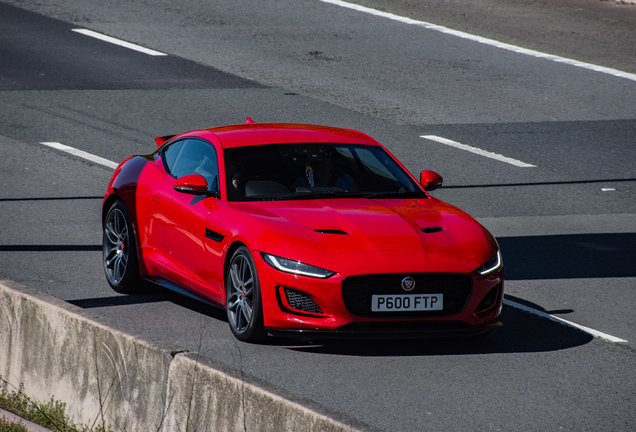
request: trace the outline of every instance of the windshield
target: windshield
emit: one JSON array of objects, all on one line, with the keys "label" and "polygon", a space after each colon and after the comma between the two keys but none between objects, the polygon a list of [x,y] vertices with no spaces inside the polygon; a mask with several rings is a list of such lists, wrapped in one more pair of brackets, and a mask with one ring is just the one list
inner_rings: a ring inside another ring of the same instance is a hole
[{"label": "windshield", "polygon": [[411,197],[426,198],[427,196],[421,189],[382,147],[347,144],[337,144],[301,143],[289,144],[263,145],[226,149],[224,153],[226,166],[226,181],[229,201],[278,200],[310,199],[314,198],[358,196],[371,197]]}]

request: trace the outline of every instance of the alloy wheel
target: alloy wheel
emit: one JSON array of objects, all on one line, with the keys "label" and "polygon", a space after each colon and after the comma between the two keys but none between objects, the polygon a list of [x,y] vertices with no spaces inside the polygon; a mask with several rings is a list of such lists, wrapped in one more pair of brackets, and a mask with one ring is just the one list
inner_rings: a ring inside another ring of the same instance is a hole
[{"label": "alloy wheel", "polygon": [[230,266],[227,299],[228,318],[233,329],[238,334],[242,334],[247,330],[254,317],[255,289],[254,273],[251,262],[242,252],[233,257]]},{"label": "alloy wheel", "polygon": [[104,227],[104,265],[108,279],[111,284],[119,284],[123,280],[128,266],[129,252],[129,228],[124,215],[120,209],[114,208],[108,215]]}]

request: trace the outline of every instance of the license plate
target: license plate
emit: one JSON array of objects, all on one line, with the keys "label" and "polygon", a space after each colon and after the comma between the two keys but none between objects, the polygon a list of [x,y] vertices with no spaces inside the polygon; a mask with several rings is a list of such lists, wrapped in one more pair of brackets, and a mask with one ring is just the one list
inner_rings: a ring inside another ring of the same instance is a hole
[{"label": "license plate", "polygon": [[375,312],[416,311],[434,311],[443,309],[443,294],[404,294],[400,295],[373,295],[371,310]]}]

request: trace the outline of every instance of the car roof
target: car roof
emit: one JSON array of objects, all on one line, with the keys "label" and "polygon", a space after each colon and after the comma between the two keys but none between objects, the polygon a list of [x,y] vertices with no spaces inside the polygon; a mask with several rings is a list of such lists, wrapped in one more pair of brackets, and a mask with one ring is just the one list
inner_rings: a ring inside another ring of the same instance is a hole
[{"label": "car roof", "polygon": [[198,131],[202,137],[207,133],[213,134],[221,141],[223,148],[227,148],[257,145],[312,142],[317,143],[345,143],[375,145],[380,145],[377,141],[367,135],[355,130],[325,126],[289,123],[249,123],[211,128]]}]

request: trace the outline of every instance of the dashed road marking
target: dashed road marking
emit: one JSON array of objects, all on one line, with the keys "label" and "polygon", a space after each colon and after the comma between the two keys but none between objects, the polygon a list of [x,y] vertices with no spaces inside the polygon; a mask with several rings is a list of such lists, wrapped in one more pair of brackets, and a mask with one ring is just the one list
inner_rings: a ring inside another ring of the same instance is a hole
[{"label": "dashed road marking", "polygon": [[107,42],[113,44],[147,54],[153,56],[167,56],[167,54],[147,48],[109,36],[96,32],[86,29],[72,29],[72,31]]},{"label": "dashed road marking", "polygon": [[572,327],[587,333],[595,337],[614,343],[627,343],[628,341],[578,324],[568,321],[556,316],[547,313],[504,298],[503,303],[508,306],[530,313],[566,326]]},{"label": "dashed road marking", "polygon": [[418,26],[443,33],[513,52],[534,57],[548,60],[618,77],[634,81],[636,81],[636,74],[629,73],[614,69],[562,57],[520,47],[490,39],[455,30],[446,27],[393,14],[339,0],[318,0],[322,2],[365,13],[389,19],[406,24]]},{"label": "dashed road marking", "polygon": [[519,167],[536,167],[535,165],[529,164],[515,159],[467,145],[441,137],[433,135],[422,135],[421,138],[423,138],[434,141],[453,147],[466,151],[503,162]]},{"label": "dashed road marking", "polygon": [[119,164],[114,162],[98,156],[93,155],[84,151],[76,149],[72,147],[62,144],[58,142],[41,142],[40,144],[59,150],[66,152],[73,155],[110,168],[116,169]]}]

